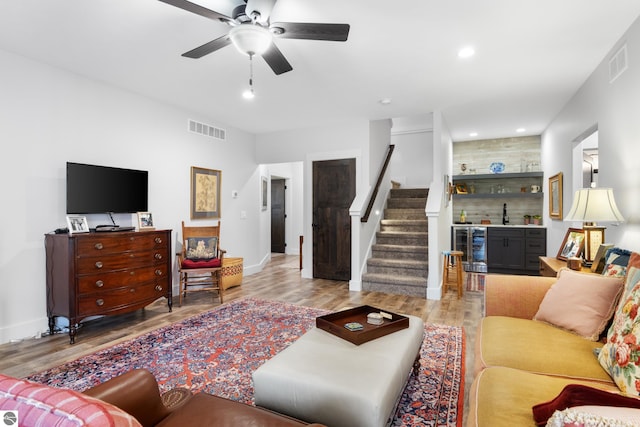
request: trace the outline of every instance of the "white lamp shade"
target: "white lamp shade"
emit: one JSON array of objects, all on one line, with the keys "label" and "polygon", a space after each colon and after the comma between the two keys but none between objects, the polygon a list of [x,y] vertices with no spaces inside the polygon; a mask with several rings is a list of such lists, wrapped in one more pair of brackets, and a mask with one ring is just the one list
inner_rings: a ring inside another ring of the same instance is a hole
[{"label": "white lamp shade", "polygon": [[242,24],[232,28],[229,33],[229,37],[236,48],[242,53],[246,55],[260,55],[266,51],[270,46],[272,41],[272,34],[268,29],[259,25],[249,24]]},{"label": "white lamp shade", "polygon": [[612,188],[584,188],[579,190],[575,193],[572,206],[569,212],[565,218],[565,221],[598,222],[624,222],[624,219],[617,207],[614,197]]}]

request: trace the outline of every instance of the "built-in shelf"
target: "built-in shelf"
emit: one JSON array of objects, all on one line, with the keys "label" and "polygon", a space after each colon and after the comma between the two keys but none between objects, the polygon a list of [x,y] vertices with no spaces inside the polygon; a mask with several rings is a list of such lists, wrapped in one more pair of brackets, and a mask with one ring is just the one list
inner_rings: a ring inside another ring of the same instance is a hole
[{"label": "built-in shelf", "polygon": [[464,194],[453,194],[453,199],[471,199],[475,198],[494,199],[504,199],[508,198],[512,199],[517,198],[542,198],[544,193],[540,192],[534,193],[528,192],[522,193],[512,192],[507,193],[486,193]]},{"label": "built-in shelf", "polygon": [[511,173],[483,174],[476,174],[454,175],[452,178],[453,181],[478,180],[485,179],[499,179],[522,178],[541,178],[544,176],[542,171],[538,171],[534,172]]}]

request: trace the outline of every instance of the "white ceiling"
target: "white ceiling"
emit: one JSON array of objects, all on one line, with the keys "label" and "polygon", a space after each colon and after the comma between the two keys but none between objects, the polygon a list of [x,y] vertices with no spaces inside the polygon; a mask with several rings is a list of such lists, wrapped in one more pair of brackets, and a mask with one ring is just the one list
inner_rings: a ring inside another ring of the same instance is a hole
[{"label": "white ceiling", "polygon": [[[350,120],[427,116],[431,111],[441,110],[455,140],[462,140],[514,136],[516,128],[526,128],[526,134],[540,134],[640,14],[639,0],[278,0],[270,21],[345,23],[352,25],[347,43],[281,39],[275,41],[294,69],[277,77],[260,57],[253,63],[256,98],[249,102],[240,97],[248,82],[249,60],[230,46],[199,59],[182,58],[181,54],[228,32],[229,26],[154,0],[4,0],[0,2],[0,48],[160,100],[211,117],[215,125],[236,127],[256,134]],[[230,5],[242,0],[193,0],[221,13],[230,14]],[[464,61],[457,57],[457,50],[471,44],[477,55]],[[389,97],[393,103],[384,107],[378,100]],[[477,137],[468,137],[471,131],[479,132]]]}]

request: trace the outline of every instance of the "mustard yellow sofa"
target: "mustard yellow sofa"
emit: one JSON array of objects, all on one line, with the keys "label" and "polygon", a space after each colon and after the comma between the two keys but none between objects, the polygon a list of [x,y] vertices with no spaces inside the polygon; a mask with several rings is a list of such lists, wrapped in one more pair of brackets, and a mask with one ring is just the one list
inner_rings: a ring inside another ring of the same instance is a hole
[{"label": "mustard yellow sofa", "polygon": [[537,276],[490,275],[486,277],[485,292],[485,316],[478,327],[475,345],[475,378],[471,386],[467,422],[467,427],[484,426],[498,427],[505,426],[536,426],[532,412],[532,406],[555,399],[568,384],[581,384],[618,393],[619,389],[599,363],[593,351],[603,346],[603,342],[591,341],[576,334],[544,322],[533,320],[546,293],[557,279]]}]

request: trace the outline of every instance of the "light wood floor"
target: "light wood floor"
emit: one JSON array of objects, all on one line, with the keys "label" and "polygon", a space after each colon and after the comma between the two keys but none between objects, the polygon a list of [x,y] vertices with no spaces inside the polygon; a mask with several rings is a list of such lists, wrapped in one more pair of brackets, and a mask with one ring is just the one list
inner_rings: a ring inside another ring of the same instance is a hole
[{"label": "light wood floor", "polygon": [[[473,350],[476,327],[483,312],[483,300],[481,292],[466,292],[460,300],[453,289],[445,293],[443,299],[436,301],[418,298],[374,292],[350,292],[347,282],[301,278],[297,256],[273,254],[271,261],[260,273],[245,277],[241,286],[228,289],[225,293],[225,302],[244,297],[253,297],[287,302],[299,305],[335,310],[366,304],[394,312],[419,316],[426,322],[465,327],[466,336],[466,360],[465,415],[469,387],[473,378]],[[181,308],[175,296],[173,311],[169,313],[164,299],[155,302],[143,310],[128,314],[109,317],[87,322],[79,329],[75,345],[70,345],[67,333],[0,345],[0,372],[17,377],[24,377],[77,358],[84,355],[212,308],[219,303],[207,292],[189,294]]]}]

